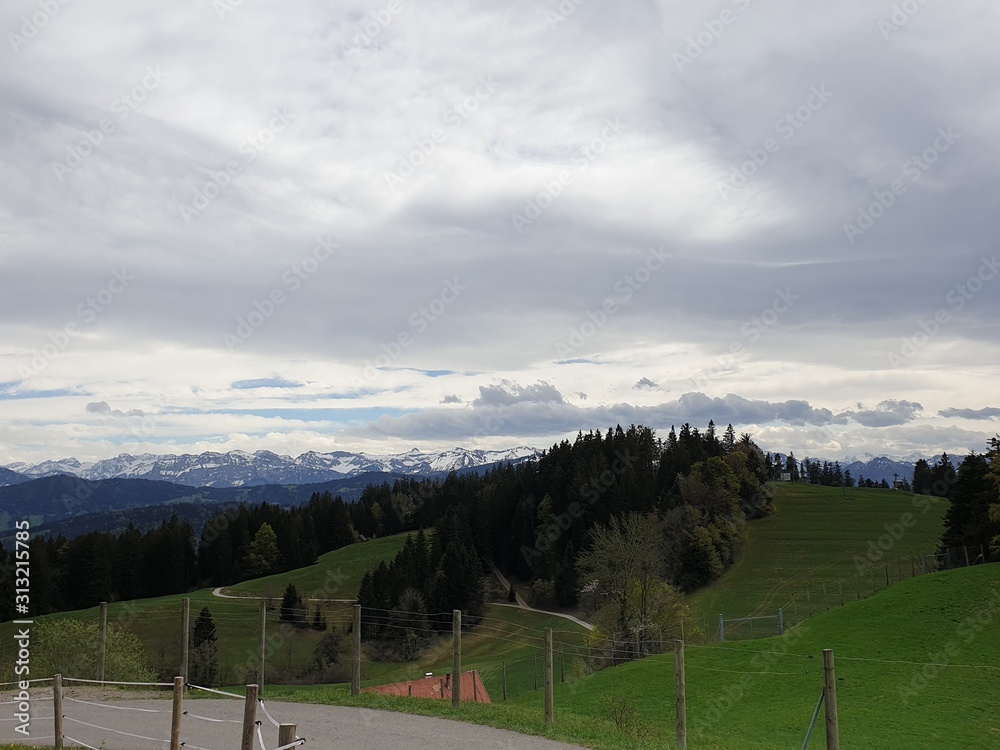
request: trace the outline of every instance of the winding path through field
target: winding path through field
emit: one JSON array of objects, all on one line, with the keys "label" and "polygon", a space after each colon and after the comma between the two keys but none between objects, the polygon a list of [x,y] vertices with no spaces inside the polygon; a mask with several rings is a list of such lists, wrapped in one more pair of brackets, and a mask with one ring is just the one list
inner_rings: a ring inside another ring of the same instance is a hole
[{"label": "winding path through field", "polygon": [[[515,607],[523,610],[561,618],[571,621],[590,631],[594,629],[593,625],[569,614],[538,609],[529,606],[523,599],[519,593],[515,592],[516,603],[495,603],[499,606]],[[238,596],[222,593],[224,587],[216,587],[212,592],[215,597],[227,599],[262,600],[268,598],[261,596]],[[502,573],[495,566],[491,564],[493,572],[505,589],[510,590],[510,583]],[[320,601],[346,603],[352,603],[356,600],[344,599],[316,599],[310,601]]]},{"label": "winding path through field", "polygon": [[[265,703],[267,711],[279,722],[298,724],[298,735],[307,738],[306,747],[312,750],[369,750],[433,748],[437,750],[468,750],[472,748],[491,748],[511,750],[581,750],[575,746],[497,729],[450,720],[359,708],[300,703]],[[161,740],[170,737],[170,700],[132,700],[100,705],[67,702],[64,706],[65,734],[92,746],[114,750],[162,750],[167,745]],[[239,746],[243,700],[185,700],[181,739],[189,747],[222,750]],[[50,746],[53,731],[51,717],[52,707],[49,703],[40,707],[37,719],[32,722],[32,735],[39,739],[27,742],[13,731],[12,722],[0,723],[0,743],[17,741],[23,744],[45,744],[46,735]],[[277,748],[277,730],[259,710],[257,719],[263,719],[262,731],[267,748]],[[126,736],[87,725],[111,728],[134,735]],[[158,740],[141,739],[135,735]]]},{"label": "winding path through field", "polygon": [[[516,604],[511,603],[503,604],[497,603],[497,606],[517,607],[524,610],[538,613],[562,618],[573,622],[583,627],[589,631],[594,631],[594,626],[572,615],[556,612],[542,610],[530,607],[524,600],[519,593],[515,591],[515,596]],[[496,566],[491,563],[491,567],[494,574],[506,590],[509,591],[511,586],[509,582]]]}]

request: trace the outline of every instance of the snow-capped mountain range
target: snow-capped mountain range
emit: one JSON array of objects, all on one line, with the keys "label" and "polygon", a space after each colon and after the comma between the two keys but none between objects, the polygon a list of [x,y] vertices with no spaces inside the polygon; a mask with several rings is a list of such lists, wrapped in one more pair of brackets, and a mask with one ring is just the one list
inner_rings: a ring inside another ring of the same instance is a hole
[{"label": "snow-capped mountain range", "polygon": [[3,466],[15,475],[0,471],[0,486],[53,475],[65,474],[91,480],[122,478],[161,480],[196,487],[235,487],[271,484],[309,484],[353,477],[370,471],[409,476],[424,476],[489,466],[499,463],[517,463],[539,456],[541,452],[533,448],[523,447],[497,451],[473,450],[457,447],[440,453],[424,453],[414,449],[406,453],[390,455],[373,455],[340,451],[328,453],[308,452],[295,457],[264,451],[167,455],[143,454],[135,456],[123,453],[114,458],[88,463],[71,458],[31,465],[21,462]]}]

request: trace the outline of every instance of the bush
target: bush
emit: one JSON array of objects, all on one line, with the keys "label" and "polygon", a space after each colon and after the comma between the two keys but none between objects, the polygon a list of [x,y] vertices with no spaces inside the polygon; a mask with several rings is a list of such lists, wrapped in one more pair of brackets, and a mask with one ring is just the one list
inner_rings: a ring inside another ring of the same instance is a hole
[{"label": "bush", "polygon": [[[97,623],[69,618],[36,623],[32,629],[32,677],[46,677],[59,673],[65,676],[87,679],[96,679],[98,675],[98,655],[99,627]],[[133,632],[109,622],[107,629],[105,664],[105,679],[112,681],[152,682],[156,680],[156,674],[147,662],[142,643]]]},{"label": "bush", "polygon": [[531,605],[539,608],[552,605],[556,599],[556,592],[554,583],[550,580],[540,579],[534,582],[531,589],[530,598]]}]

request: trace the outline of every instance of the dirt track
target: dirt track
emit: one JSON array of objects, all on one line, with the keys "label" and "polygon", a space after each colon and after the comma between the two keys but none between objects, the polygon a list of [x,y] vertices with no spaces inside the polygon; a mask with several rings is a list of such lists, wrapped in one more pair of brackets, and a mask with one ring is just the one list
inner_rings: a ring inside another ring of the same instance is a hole
[{"label": "dirt track", "polygon": [[[441,719],[365,709],[298,703],[264,702],[267,710],[278,722],[298,724],[298,734],[308,739],[303,747],[312,750],[376,750],[430,748],[434,750],[467,750],[471,748],[497,750],[574,750],[574,746],[486,727]],[[64,703],[64,733],[91,746],[108,750],[164,750],[168,743],[130,737],[85,726],[80,721],[147,737],[167,739],[169,734],[171,703],[167,700],[115,701],[115,708],[70,702]],[[183,705],[188,713],[182,725],[181,739],[187,746],[213,750],[238,750],[244,701],[230,700],[188,700]],[[52,706],[50,702],[36,704],[31,729],[32,740],[27,742],[14,731],[14,721],[0,721],[0,742],[50,745],[53,731]],[[258,710],[267,750],[277,748],[277,730]],[[191,715],[227,720],[232,723],[206,722]],[[12,706],[5,705],[1,719],[10,719]]]}]

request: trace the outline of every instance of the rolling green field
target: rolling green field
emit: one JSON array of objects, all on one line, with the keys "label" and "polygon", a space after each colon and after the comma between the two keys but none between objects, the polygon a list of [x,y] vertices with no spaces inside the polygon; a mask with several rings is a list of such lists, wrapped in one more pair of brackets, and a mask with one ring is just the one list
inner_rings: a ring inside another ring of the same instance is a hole
[{"label": "rolling green field", "polygon": [[[268,612],[268,674],[271,680],[290,680],[309,664],[323,633],[309,630],[297,632],[291,637],[283,637],[280,632],[277,609],[285,586],[293,582],[302,595],[335,599],[354,599],[363,573],[381,560],[390,560],[403,546],[405,534],[354,545],[322,555],[315,565],[238,585],[225,591],[238,596],[272,596],[275,609]],[[224,681],[245,684],[256,671],[258,644],[259,601],[217,598],[210,588],[190,593],[192,619],[205,606],[209,607],[217,628],[220,666]],[[163,676],[177,674],[180,662],[182,594],[130,602],[111,602],[108,608],[108,621],[135,632],[144,644],[150,665]],[[352,619],[348,604],[324,603],[321,608],[330,626],[345,625]],[[7,623],[0,625],[0,666],[12,664],[8,657],[14,642],[9,638],[13,625]],[[97,607],[91,609],[57,614],[37,619],[63,618],[98,619]]]},{"label": "rolling green field", "polygon": [[[841,746],[885,750],[1000,749],[1000,720],[996,711],[1000,693],[1000,565],[986,565],[922,576],[902,583],[872,597],[820,615],[779,637],[724,645],[688,646],[686,654],[689,747],[716,750],[766,750],[801,747],[822,687],[822,649],[835,650]],[[674,656],[665,654],[555,684],[556,723],[547,728],[542,721],[542,691],[527,692],[507,702],[489,706],[464,704],[455,712],[447,702],[362,695],[352,699],[344,685],[272,689],[272,698],[356,705],[456,718],[609,750],[674,747]],[[635,714],[633,725],[648,733],[644,740],[616,729],[608,716],[606,696],[627,696]],[[822,716],[810,747],[824,747]]]},{"label": "rolling green field", "polygon": [[390,561],[402,549],[408,534],[401,534],[355,544],[321,555],[315,564],[293,571],[247,581],[225,588],[224,593],[236,596],[269,596],[279,600],[287,584],[292,581],[302,597],[329,599],[355,599],[364,573],[380,561]]},{"label": "rolling green field", "polygon": [[[747,546],[737,564],[718,583],[689,597],[694,618],[764,614],[784,605],[788,630],[782,638],[700,643],[705,634],[690,630],[686,655],[689,748],[752,750],[801,746],[822,685],[822,649],[831,647],[836,653],[842,747],[912,750],[926,748],[1000,748],[1000,722],[994,709],[1000,702],[1000,565],[988,565],[918,576],[921,555],[934,549],[941,532],[945,503],[889,490],[842,490],[798,485],[777,486],[774,516],[751,524]],[[368,695],[352,698],[346,685],[275,685],[307,664],[321,635],[310,631],[276,639],[269,649],[267,691],[270,698],[365,706],[458,718],[607,750],[674,747],[674,657],[670,653],[590,674],[586,668],[586,635],[581,627],[561,618],[491,604],[480,626],[463,637],[463,666],[481,672],[495,705],[462,705],[456,712],[449,703]],[[290,581],[306,596],[352,599],[365,569],[380,559],[390,559],[403,544],[402,536],[352,546],[323,556],[315,566],[225,589],[233,595],[276,597]],[[193,615],[207,603],[215,616],[226,679],[236,685],[246,682],[256,666],[258,601],[218,599],[207,590],[191,593]],[[180,596],[110,605],[110,617],[140,634],[154,667],[169,674],[180,650]],[[414,664],[363,661],[363,684],[371,685],[451,671],[451,640],[444,635]],[[553,628],[556,644],[556,723],[547,727],[542,721],[542,691],[533,688],[540,669],[543,628]],[[885,556],[855,580],[856,561],[884,535]],[[631,729],[620,730],[611,722],[607,699],[626,700],[631,712]],[[350,607],[331,603],[323,607],[330,624],[347,624]],[[7,662],[8,625],[0,625],[0,651]],[[822,716],[811,747],[823,747]],[[56,616],[97,618],[96,609]],[[268,631],[277,634],[277,611],[269,613]],[[501,700],[504,672],[510,700]]]},{"label": "rolling green field", "polygon": [[[775,485],[774,514],[748,524],[748,540],[741,558],[717,583],[690,596],[688,601],[696,628],[707,624],[710,637],[715,631],[720,612],[728,618],[775,614],[783,606],[786,623],[794,624],[822,611],[859,598],[885,588],[887,575],[891,585],[914,574],[910,555],[915,555],[916,573],[920,572],[921,554],[934,551],[943,530],[942,518],[948,503],[934,498],[884,489],[848,489],[788,483]],[[882,537],[888,549],[883,558],[856,577],[856,556],[865,556],[871,542],[878,546]],[[748,628],[744,626],[731,634],[746,637]],[[888,536],[887,526],[897,534],[898,540]]]},{"label": "rolling green field", "polygon": [[[271,597],[275,608],[267,613],[267,650],[265,684],[319,679],[317,674],[306,674],[323,633],[310,630],[283,632],[278,618],[281,595],[287,583],[294,583],[301,595],[329,599],[354,599],[365,571],[382,560],[389,561],[402,548],[406,534],[349,546],[323,555],[315,565],[225,588],[223,592],[235,596]],[[510,694],[533,688],[534,655],[541,653],[543,628],[556,629],[555,643],[567,646],[583,643],[583,629],[568,620],[502,606],[491,606],[477,630],[466,635],[464,646],[465,661],[472,668],[480,669],[489,689],[501,689],[500,665],[507,663]],[[218,598],[209,588],[189,593],[192,619],[205,605],[210,608],[217,630],[221,680],[234,686],[255,681],[258,647],[259,600]],[[108,604],[108,621],[135,632],[144,645],[150,665],[166,680],[179,671],[181,647],[182,594],[158,598]],[[378,684],[422,676],[427,671],[451,671],[451,636],[439,637],[416,664],[363,660],[364,684]],[[353,617],[350,603],[311,603],[309,607],[319,606],[330,626],[345,630]],[[0,668],[13,665],[12,623],[0,624]],[[100,614],[96,608],[36,618],[40,621],[63,618],[88,619],[97,623]],[[347,679],[346,663],[331,676]],[[344,647],[351,648],[346,637]]]}]

